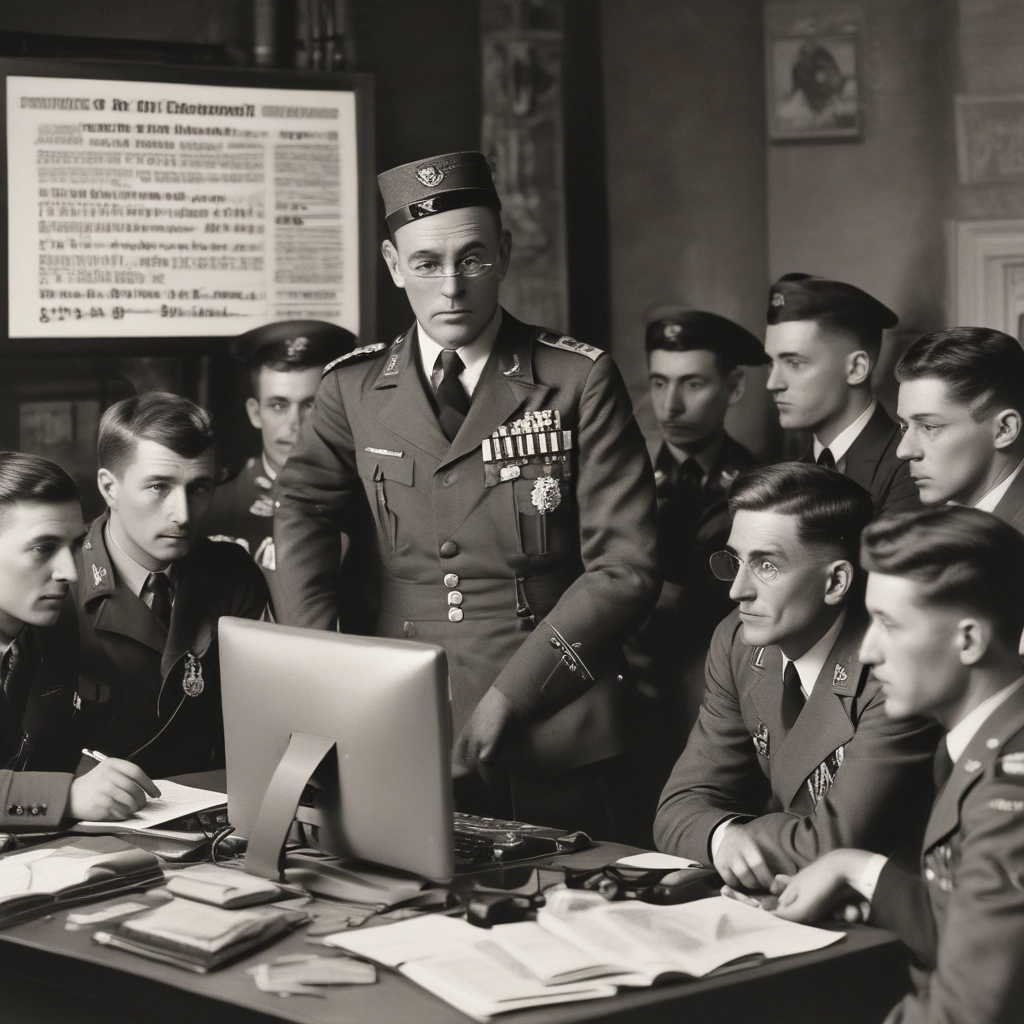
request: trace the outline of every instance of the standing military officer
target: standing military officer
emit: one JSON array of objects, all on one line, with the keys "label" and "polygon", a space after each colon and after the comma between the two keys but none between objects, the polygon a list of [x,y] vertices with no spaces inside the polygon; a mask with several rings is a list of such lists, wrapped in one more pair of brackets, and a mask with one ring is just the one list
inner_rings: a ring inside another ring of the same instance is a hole
[{"label": "standing military officer", "polygon": [[349,330],[324,321],[296,320],[268,324],[249,331],[232,341],[231,353],[248,366],[253,394],[246,402],[246,411],[253,427],[261,433],[262,445],[260,457],[253,457],[219,479],[202,534],[217,540],[230,540],[245,547],[264,571],[274,571],[276,564],[272,535],[273,504],[270,493],[273,482],[293,448],[302,420],[311,408],[324,365],[355,347],[356,338]]},{"label": "standing military officer", "polygon": [[948,730],[935,755],[935,776],[940,788],[925,832],[920,875],[907,873],[882,856],[855,849],[833,850],[794,877],[776,879],[780,916],[808,922],[848,899],[869,901],[871,922],[897,933],[916,955],[912,971],[917,990],[891,1011],[888,1024],[956,1021],[960,1024],[1007,1024],[1020,1020],[1024,996],[1024,734],[1024,682],[1016,644],[1024,626],[1024,538],[988,512],[943,506],[873,524],[863,533],[863,562],[868,569],[867,606],[873,622],[863,640],[861,656],[883,687],[886,714],[894,718],[926,713]]},{"label": "standing military officer", "polygon": [[872,496],[875,516],[920,508],[917,493],[905,465],[895,455],[901,432],[872,393],[871,375],[880,355],[883,330],[897,326],[897,315],[861,289],[845,283],[794,273],[782,277],[770,288],[765,347],[773,365],[767,381],[784,429],[801,429],[813,431],[812,447],[802,458],[839,471],[865,488]]},{"label": "standing military officer", "polygon": [[899,383],[898,413],[904,433],[896,454],[907,463],[924,505],[956,502],[991,512],[1024,533],[1024,373],[1024,351],[1015,339],[1001,332],[985,328],[958,327],[925,335],[908,348],[895,368]]},{"label": "standing military officer", "polygon": [[734,322],[710,312],[662,309],[645,329],[651,403],[663,438],[652,454],[657,492],[659,561],[665,582],[654,612],[625,648],[645,707],[645,756],[653,775],[655,800],[695,721],[704,689],[703,668],[710,640],[717,623],[732,610],[728,585],[716,579],[709,566],[710,555],[725,546],[730,526],[727,504],[727,488],[740,474],[758,465],[758,458],[725,431],[726,413],[744,394],[744,365],[762,365],[769,361],[758,338]]},{"label": "standing military officer", "polygon": [[486,159],[479,153],[455,153],[397,167],[379,176],[390,236],[381,247],[394,283],[406,291],[417,322],[393,342],[358,349],[329,366],[292,455],[279,475],[275,530],[278,559],[289,568],[271,579],[276,614],[285,623],[333,629],[337,618],[333,578],[326,569],[337,561],[339,531],[348,528],[357,496],[364,492],[375,515],[382,560],[379,635],[436,642],[448,651],[455,744],[453,767],[458,774],[488,778],[487,790],[459,800],[464,810],[500,813],[608,837],[623,833],[620,756],[626,748],[624,708],[629,696],[620,645],[650,611],[658,592],[654,478],[624,384],[610,356],[585,343],[517,321],[498,305],[498,287],[507,269],[511,247]]}]

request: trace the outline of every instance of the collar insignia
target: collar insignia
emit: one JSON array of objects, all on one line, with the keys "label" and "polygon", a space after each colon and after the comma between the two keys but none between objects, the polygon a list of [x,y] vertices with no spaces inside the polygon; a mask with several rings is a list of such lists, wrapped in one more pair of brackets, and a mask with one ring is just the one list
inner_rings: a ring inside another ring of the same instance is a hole
[{"label": "collar insignia", "polygon": [[847,673],[841,664],[838,663],[835,665],[832,684],[836,686],[840,685],[846,681],[847,677]]},{"label": "collar insignia", "polygon": [[94,563],[91,564],[91,569],[93,577],[93,584],[94,588],[98,588],[100,586],[107,575],[107,569]]},{"label": "collar insignia", "polygon": [[507,377],[520,375],[521,371],[518,354],[514,355],[513,363],[510,369],[502,371],[503,375]]}]

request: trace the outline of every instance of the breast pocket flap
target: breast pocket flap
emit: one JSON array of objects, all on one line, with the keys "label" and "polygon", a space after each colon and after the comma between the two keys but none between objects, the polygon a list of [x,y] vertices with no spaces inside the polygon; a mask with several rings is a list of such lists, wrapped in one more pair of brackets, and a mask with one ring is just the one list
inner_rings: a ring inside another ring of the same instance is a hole
[{"label": "breast pocket flap", "polygon": [[407,486],[412,486],[414,479],[414,459],[404,455],[400,457],[392,456],[383,456],[366,452],[356,451],[357,470],[361,478],[367,480],[392,480]]}]

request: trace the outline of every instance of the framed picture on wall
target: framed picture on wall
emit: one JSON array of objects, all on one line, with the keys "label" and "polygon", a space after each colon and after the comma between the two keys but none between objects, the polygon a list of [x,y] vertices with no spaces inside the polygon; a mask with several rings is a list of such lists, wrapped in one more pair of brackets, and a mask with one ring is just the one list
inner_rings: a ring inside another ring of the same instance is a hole
[{"label": "framed picture on wall", "polygon": [[861,76],[863,35],[863,15],[859,8],[846,5],[770,4],[766,11],[766,89],[769,138],[773,141],[854,140],[862,138],[863,122]]}]

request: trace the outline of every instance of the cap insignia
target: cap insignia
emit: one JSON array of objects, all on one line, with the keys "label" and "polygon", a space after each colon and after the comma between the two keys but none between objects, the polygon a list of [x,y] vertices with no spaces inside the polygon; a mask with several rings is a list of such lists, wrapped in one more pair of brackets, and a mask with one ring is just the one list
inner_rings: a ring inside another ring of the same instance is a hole
[{"label": "cap insignia", "polygon": [[682,328],[680,324],[674,323],[670,323],[665,325],[663,332],[665,338],[669,340],[676,340],[682,332]]},{"label": "cap insignia", "polygon": [[304,353],[308,346],[308,340],[305,336],[300,336],[290,340],[286,344],[287,359],[295,359],[299,357]]},{"label": "cap insignia", "polygon": [[443,171],[433,165],[424,165],[415,171],[417,179],[425,186],[430,187],[436,187],[442,182],[445,176]]},{"label": "cap insignia", "polygon": [[774,292],[771,297],[771,307],[781,307],[785,305],[785,297],[783,293],[779,292]]}]

